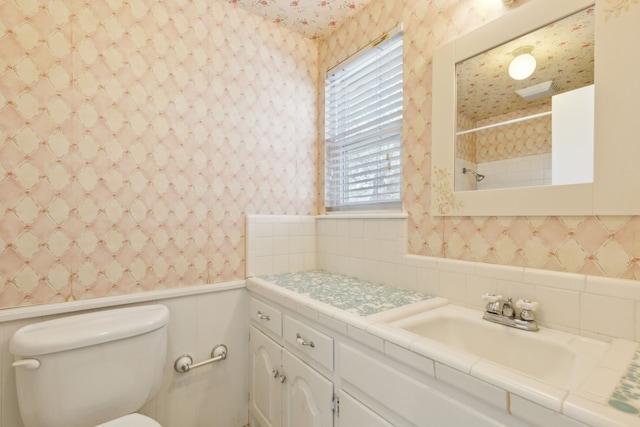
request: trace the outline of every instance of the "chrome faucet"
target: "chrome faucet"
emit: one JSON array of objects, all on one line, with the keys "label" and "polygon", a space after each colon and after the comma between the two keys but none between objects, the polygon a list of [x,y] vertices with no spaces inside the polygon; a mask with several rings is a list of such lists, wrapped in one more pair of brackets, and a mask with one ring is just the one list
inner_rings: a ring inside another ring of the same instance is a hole
[{"label": "chrome faucet", "polygon": [[503,325],[529,331],[537,331],[538,327],[535,318],[535,313],[539,303],[526,300],[518,300],[515,305],[521,311],[517,313],[513,303],[512,298],[508,298],[505,302],[501,295],[485,294],[482,298],[487,302],[483,319]]}]

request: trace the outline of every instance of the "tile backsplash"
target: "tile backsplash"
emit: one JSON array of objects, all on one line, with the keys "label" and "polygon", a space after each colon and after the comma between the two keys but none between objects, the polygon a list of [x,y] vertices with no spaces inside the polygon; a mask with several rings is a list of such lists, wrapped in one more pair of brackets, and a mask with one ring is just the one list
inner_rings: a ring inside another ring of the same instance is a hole
[{"label": "tile backsplash", "polygon": [[[494,293],[515,299],[528,299],[538,301],[540,305],[536,317],[541,325],[600,339],[623,338],[640,342],[640,285],[637,281],[546,270],[413,255],[406,252],[406,218],[341,218],[337,216],[317,216],[316,220],[317,239],[316,268],[400,288],[422,292],[446,298],[454,304],[484,310],[483,293]],[[283,224],[295,224],[299,218],[282,216],[270,220],[268,216],[255,216],[249,220],[255,223],[278,224],[285,236],[289,229]],[[278,271],[268,271],[272,264],[266,264],[267,268],[253,270],[255,275],[300,271],[300,264],[290,264],[290,271],[283,262]],[[259,228],[247,226],[248,248],[252,247],[259,238]],[[267,226],[270,238],[275,237],[272,226]],[[313,221],[313,217],[303,217],[305,222]],[[262,256],[268,257],[266,250]]]}]

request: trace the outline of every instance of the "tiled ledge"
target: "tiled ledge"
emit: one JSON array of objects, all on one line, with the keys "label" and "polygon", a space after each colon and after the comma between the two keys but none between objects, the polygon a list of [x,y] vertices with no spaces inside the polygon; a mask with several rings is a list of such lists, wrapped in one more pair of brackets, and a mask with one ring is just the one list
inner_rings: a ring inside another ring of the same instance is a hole
[{"label": "tiled ledge", "polygon": [[492,293],[516,299],[529,299],[539,302],[540,308],[536,315],[540,325],[597,339],[609,339],[620,338],[640,342],[640,283],[631,280],[615,279],[552,271],[401,254],[394,257],[384,256],[373,258],[344,255],[340,256],[329,256],[319,253],[318,268],[358,277],[367,280],[378,280],[388,285],[422,292],[446,298],[454,304],[481,310],[485,306],[480,296],[486,293]]},{"label": "tiled ledge", "polygon": [[[446,346],[438,346],[432,341],[426,342],[413,334],[385,324],[385,313],[364,317],[344,311],[258,278],[248,278],[247,290],[275,302],[320,324],[432,376],[449,385],[463,390],[492,405],[523,419],[548,420],[548,425],[585,426],[619,426],[640,425],[638,418],[615,409],[607,405],[607,398],[613,391],[615,383],[607,384],[604,391],[599,369],[615,369],[614,376],[619,379],[623,374],[626,364],[619,358],[631,359],[631,355],[637,347],[637,343],[621,340],[615,340],[599,366],[575,395],[515,373],[504,375],[504,370],[493,372],[497,367],[472,356],[451,350]],[[441,297],[419,302],[422,310],[441,306],[445,301]]]},{"label": "tiled ledge", "polygon": [[627,280],[535,269],[412,255],[407,253],[407,227],[405,218],[351,218],[338,215],[314,216],[273,216],[253,215],[247,217],[247,275],[251,276],[319,269],[347,275],[396,287],[443,297],[457,305],[478,309],[484,308],[481,295],[485,293],[498,293],[514,299],[531,299],[539,302],[538,321],[543,326],[589,337],[608,340],[619,338],[640,342],[640,281]]},{"label": "tiled ledge", "polygon": [[0,310],[0,323],[5,322],[51,315],[64,314],[68,314],[80,311],[87,310],[99,309],[130,304],[157,301],[173,298],[225,291],[236,289],[240,289],[245,287],[245,280],[220,283],[153,291],[140,293],[82,300],[34,306]]}]

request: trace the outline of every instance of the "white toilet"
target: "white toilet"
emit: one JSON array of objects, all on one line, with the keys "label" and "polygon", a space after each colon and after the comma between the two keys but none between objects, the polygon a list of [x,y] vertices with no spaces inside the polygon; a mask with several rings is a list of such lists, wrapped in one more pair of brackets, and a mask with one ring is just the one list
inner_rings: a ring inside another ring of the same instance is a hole
[{"label": "white toilet", "polygon": [[29,325],[18,330],[11,339],[10,350],[15,356],[16,378],[19,407],[25,427],[161,427],[156,421],[135,412],[156,395],[161,383],[166,355],[168,310],[164,305],[149,305],[109,310],[71,316]]}]

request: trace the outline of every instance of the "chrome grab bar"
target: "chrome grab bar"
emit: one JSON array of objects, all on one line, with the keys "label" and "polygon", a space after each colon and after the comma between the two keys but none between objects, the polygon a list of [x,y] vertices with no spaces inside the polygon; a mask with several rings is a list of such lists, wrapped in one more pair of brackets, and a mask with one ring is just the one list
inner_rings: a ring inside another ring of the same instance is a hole
[{"label": "chrome grab bar", "polygon": [[186,354],[178,357],[174,364],[174,368],[177,372],[182,373],[186,373],[195,368],[199,367],[226,359],[228,352],[227,347],[223,344],[219,344],[214,347],[211,352],[211,358],[196,364],[193,364],[193,360],[191,356]]}]

